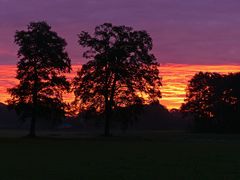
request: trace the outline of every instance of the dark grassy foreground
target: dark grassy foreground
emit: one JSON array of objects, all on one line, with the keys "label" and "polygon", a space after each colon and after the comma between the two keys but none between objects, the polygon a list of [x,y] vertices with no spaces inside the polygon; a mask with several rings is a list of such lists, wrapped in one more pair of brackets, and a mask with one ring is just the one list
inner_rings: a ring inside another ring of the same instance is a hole
[{"label": "dark grassy foreground", "polygon": [[179,133],[167,133],[157,133],[133,135],[126,137],[113,137],[109,138],[97,137],[68,139],[50,138],[27,139],[21,138],[4,138],[0,139],[0,179],[3,180],[89,180],[149,180],[172,179],[190,179],[194,180],[201,179],[205,180],[210,179],[240,179],[240,135],[203,135]]}]

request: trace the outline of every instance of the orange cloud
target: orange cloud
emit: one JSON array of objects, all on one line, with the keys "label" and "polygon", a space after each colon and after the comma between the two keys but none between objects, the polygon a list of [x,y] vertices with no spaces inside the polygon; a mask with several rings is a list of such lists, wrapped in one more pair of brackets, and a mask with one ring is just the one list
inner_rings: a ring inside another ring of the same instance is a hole
[{"label": "orange cloud", "polygon": [[207,72],[216,72],[220,73],[225,74],[233,72],[240,72],[240,66],[238,65],[197,65],[175,64],[162,64],[160,68],[161,75],[163,79],[162,96],[163,96],[161,102],[162,104],[166,105],[168,109],[175,108],[179,108],[184,101],[185,95],[185,90],[187,86],[188,81],[191,79],[194,74],[200,71]]},{"label": "orange cloud", "polygon": [[[194,74],[200,71],[217,72],[225,74],[232,72],[240,72],[240,66],[236,65],[196,65],[174,64],[164,64],[160,66],[160,72],[163,79],[163,85],[161,89],[162,93],[162,98],[161,103],[169,109],[174,108],[179,108],[184,101],[185,95],[185,90],[188,82]],[[0,65],[0,102],[4,102],[10,97],[7,92],[7,88],[10,88],[16,85],[19,82],[14,78],[16,75],[16,67],[13,65]],[[68,79],[72,79],[76,74],[77,70],[80,69],[81,65],[73,65],[72,68],[73,69],[72,73],[67,75]],[[72,94],[65,95],[65,100],[69,102],[73,100],[74,96]]]}]

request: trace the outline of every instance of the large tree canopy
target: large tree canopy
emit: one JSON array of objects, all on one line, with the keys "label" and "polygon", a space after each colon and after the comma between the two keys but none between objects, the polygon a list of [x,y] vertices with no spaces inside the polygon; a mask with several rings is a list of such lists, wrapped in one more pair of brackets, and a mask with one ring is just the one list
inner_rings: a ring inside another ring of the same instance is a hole
[{"label": "large tree canopy", "polygon": [[160,89],[161,83],[161,79],[159,75],[158,64],[154,55],[150,52],[152,49],[152,39],[146,31],[134,31],[131,27],[121,26],[114,26],[108,22],[104,24],[96,27],[93,36],[86,32],[79,33],[79,44],[89,49],[82,55],[89,60],[88,63],[84,64],[74,80],[74,92],[76,97],[75,102],[77,102],[81,105],[81,109],[94,109],[100,112],[105,112],[106,120],[105,135],[109,135],[109,120],[113,109],[117,107],[125,107],[130,106],[140,101],[143,103],[158,100],[161,96]]},{"label": "large tree canopy", "polygon": [[194,116],[195,121],[195,125],[196,130],[203,131],[228,131],[233,132],[240,131],[240,120],[239,122],[240,114],[240,77],[240,73],[230,74],[226,75],[222,75],[217,73],[206,73],[200,72],[193,77],[190,81],[188,85],[187,91],[187,95],[185,100],[185,104],[182,105],[182,111],[190,113]]},{"label": "large tree canopy", "polygon": [[8,90],[12,98],[8,101],[9,105],[16,109],[22,118],[28,117],[32,117],[31,123],[30,134],[31,136],[35,136],[35,125],[36,117],[45,117],[53,119],[60,118],[64,113],[65,104],[62,97],[63,91],[70,89],[70,84],[62,73],[70,72],[71,68],[71,63],[67,53],[65,50],[66,43],[64,39],[58,36],[56,32],[52,31],[50,26],[45,22],[33,22],[28,25],[28,30],[17,31],[15,35],[15,42],[19,47],[18,53],[19,61],[17,64],[17,74],[16,78],[19,80],[19,84],[15,87]]}]

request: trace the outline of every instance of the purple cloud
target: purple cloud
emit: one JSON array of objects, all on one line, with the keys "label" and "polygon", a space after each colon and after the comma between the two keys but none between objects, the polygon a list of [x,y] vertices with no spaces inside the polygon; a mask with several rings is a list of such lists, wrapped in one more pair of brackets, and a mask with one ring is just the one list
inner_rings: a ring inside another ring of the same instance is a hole
[{"label": "purple cloud", "polygon": [[240,0],[147,0],[84,0],[41,0],[26,0],[22,1],[18,0],[0,0],[0,64],[15,64],[17,60],[16,55],[17,48],[13,41],[13,37],[16,30],[25,29],[27,24],[31,21],[45,20],[53,26],[51,27],[67,40],[69,53],[74,63],[82,63],[86,61],[81,57],[82,49],[78,46],[76,34],[83,30],[92,31],[95,26],[107,22],[111,22],[118,25],[126,24],[137,29],[145,29],[150,33],[154,41],[154,51],[160,63],[180,63],[203,64],[240,64]]}]

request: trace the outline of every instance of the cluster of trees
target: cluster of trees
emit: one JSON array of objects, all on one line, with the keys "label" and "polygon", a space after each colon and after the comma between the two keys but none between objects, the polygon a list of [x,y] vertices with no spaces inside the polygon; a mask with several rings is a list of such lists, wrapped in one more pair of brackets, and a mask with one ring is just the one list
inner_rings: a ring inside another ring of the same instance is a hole
[{"label": "cluster of trees", "polygon": [[[116,109],[112,112],[112,117],[111,126],[116,133],[120,131],[123,133],[129,131],[153,131],[166,130],[164,131],[173,130],[188,130],[191,126],[192,122],[190,118],[184,118],[179,110],[175,109],[169,111],[167,108],[156,101],[149,104],[136,104],[132,106],[124,107],[120,107]],[[103,118],[103,114],[99,113],[96,113],[96,111],[83,112],[85,113],[81,113],[80,117],[73,117],[66,121],[74,128],[90,131],[94,131],[104,126]]]},{"label": "cluster of trees", "polygon": [[[35,131],[36,121],[44,118],[53,122],[57,122],[66,116],[66,111],[72,110],[73,106],[77,109],[77,113],[99,117],[104,117],[105,121],[104,135],[110,136],[110,123],[112,118],[123,120],[123,129],[129,125],[125,120],[134,119],[138,113],[139,115],[145,104],[153,104],[161,98],[160,86],[162,85],[157,62],[155,57],[151,52],[153,47],[151,38],[146,31],[135,31],[133,28],[125,26],[114,26],[110,23],[106,23],[96,27],[93,35],[83,31],[78,35],[79,45],[87,49],[83,54],[83,57],[89,60],[77,73],[72,82],[68,81],[64,74],[71,72],[71,61],[66,50],[67,42],[51,29],[51,27],[45,22],[31,22],[28,26],[27,30],[17,31],[15,35],[15,42],[19,47],[18,53],[17,74],[16,78],[20,81],[18,85],[8,90],[12,97],[7,101],[10,108],[15,109],[21,119],[30,119],[31,123],[29,136],[34,137]],[[181,111],[194,117],[195,121],[195,130],[204,131],[219,131],[240,132],[240,73],[224,75],[216,73],[208,73],[199,72],[189,81],[185,103],[181,106]],[[71,104],[66,104],[63,99],[63,94],[72,91],[75,95],[75,101]]]},{"label": "cluster of trees", "polygon": [[83,56],[89,60],[78,72],[73,82],[69,82],[63,74],[71,72],[71,61],[65,49],[67,44],[65,40],[59,36],[56,32],[52,31],[50,26],[45,22],[33,22],[28,25],[27,30],[17,31],[15,35],[15,42],[19,47],[18,53],[19,61],[17,65],[17,74],[16,78],[20,81],[18,85],[8,90],[12,97],[8,101],[9,106],[15,110],[22,119],[31,118],[31,123],[29,136],[34,137],[36,120],[41,118],[45,118],[55,121],[59,120],[66,115],[66,111],[70,106],[63,101],[63,93],[73,91],[75,95],[74,105],[78,107],[78,112],[89,111],[97,112],[104,115],[105,119],[105,135],[110,136],[110,120],[114,112],[120,111],[123,108],[132,107],[158,100],[161,96],[160,89],[161,83],[161,79],[159,75],[158,64],[155,57],[151,52],[152,48],[152,39],[146,31],[135,31],[131,27],[123,26],[113,26],[110,22],[96,27],[93,35],[83,31],[78,36],[78,41],[81,46],[87,48]]},{"label": "cluster of trees", "polygon": [[190,80],[187,89],[187,96],[186,94],[185,104],[182,105],[181,110],[185,113],[190,114],[194,117],[195,123],[195,130],[200,131],[223,132],[240,132],[240,82],[240,73],[231,73],[227,75],[223,75],[218,73],[213,73],[205,72],[207,73],[199,72]]}]

